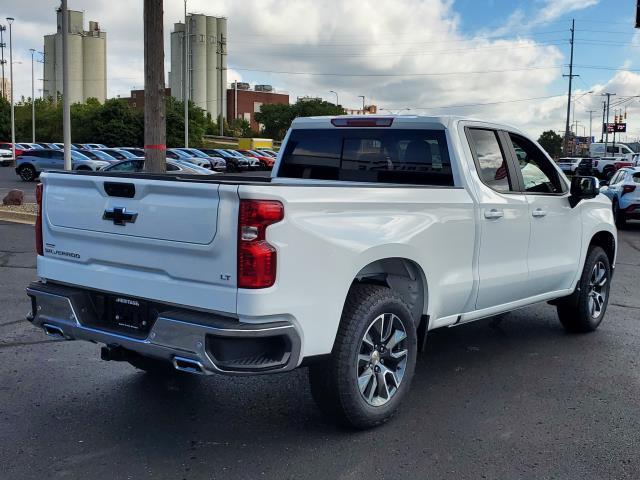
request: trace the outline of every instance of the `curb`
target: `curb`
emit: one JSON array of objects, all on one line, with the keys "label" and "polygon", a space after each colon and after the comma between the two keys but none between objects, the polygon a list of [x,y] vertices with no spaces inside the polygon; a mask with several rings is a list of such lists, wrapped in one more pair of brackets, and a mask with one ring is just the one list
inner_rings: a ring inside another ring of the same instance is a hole
[{"label": "curb", "polygon": [[4,211],[0,210],[0,221],[5,221],[24,224],[34,225],[36,221],[37,216],[35,214],[22,212]]}]

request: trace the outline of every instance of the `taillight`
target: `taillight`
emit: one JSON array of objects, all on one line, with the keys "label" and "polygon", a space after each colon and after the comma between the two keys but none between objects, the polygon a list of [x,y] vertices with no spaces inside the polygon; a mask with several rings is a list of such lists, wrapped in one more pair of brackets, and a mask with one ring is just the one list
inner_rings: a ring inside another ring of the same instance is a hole
[{"label": "taillight", "polygon": [[238,243],[238,288],[258,289],[270,287],[275,283],[277,262],[277,256],[276,249],[266,241],[266,228],[270,225],[281,221],[284,217],[284,208],[281,202],[268,200],[240,200]]},{"label": "taillight", "polygon": [[624,185],[622,189],[622,191],[621,196],[626,194],[634,192],[636,190],[636,186],[634,185]]},{"label": "taillight", "polygon": [[42,203],[44,187],[42,183],[37,183],[35,193],[37,204],[37,216],[35,226],[35,236],[36,250],[38,255],[44,255],[43,243],[42,226]]}]

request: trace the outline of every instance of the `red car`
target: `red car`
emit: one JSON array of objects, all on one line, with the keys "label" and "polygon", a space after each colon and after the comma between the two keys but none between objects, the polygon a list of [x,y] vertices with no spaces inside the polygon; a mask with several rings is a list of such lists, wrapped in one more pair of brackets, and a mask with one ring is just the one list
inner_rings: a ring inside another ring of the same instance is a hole
[{"label": "red car", "polygon": [[266,155],[262,155],[252,150],[237,150],[241,153],[246,156],[252,157],[258,159],[263,166],[267,168],[273,168],[275,161],[275,159]]},{"label": "red car", "polygon": [[[0,149],[3,149],[12,150],[12,144],[9,142],[0,142]],[[16,157],[23,153],[25,151],[27,151],[23,148],[19,147],[16,145],[15,153]]]}]

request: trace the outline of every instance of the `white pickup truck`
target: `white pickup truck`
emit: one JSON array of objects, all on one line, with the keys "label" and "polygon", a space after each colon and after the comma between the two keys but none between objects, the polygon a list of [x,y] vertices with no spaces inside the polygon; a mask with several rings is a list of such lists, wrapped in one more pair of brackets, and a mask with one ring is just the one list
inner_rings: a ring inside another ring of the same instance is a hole
[{"label": "white pickup truck", "polygon": [[296,118],[287,135],[270,179],[224,175],[213,178],[143,174],[66,172],[44,173],[37,191],[40,207],[36,230],[38,281],[27,288],[33,306],[28,320],[52,336],[101,342],[104,360],[123,360],[149,372],[225,373],[238,375],[283,372],[308,364],[313,396],[322,409],[355,427],[366,428],[387,420],[409,390],[417,355],[431,329],[459,325],[543,301],[554,302],[564,329],[573,332],[595,331],[605,315],[616,254],[616,234],[610,201],[599,193],[595,177],[574,177],[571,184],[539,146],[516,128],[461,118],[407,116],[385,117]]}]

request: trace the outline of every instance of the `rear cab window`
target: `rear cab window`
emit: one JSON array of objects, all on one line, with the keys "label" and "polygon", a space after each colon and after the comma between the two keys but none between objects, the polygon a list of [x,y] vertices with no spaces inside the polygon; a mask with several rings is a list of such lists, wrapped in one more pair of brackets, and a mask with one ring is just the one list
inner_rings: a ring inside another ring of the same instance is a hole
[{"label": "rear cab window", "polygon": [[325,180],[338,180],[356,182],[424,185],[429,186],[454,186],[454,181],[445,130],[365,128],[349,128],[321,129],[296,129],[292,130],[283,153],[278,175],[280,177]]}]

